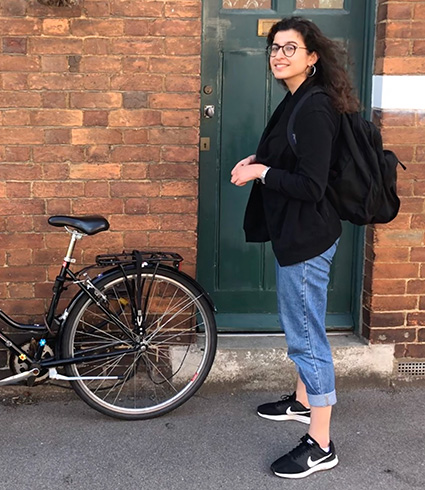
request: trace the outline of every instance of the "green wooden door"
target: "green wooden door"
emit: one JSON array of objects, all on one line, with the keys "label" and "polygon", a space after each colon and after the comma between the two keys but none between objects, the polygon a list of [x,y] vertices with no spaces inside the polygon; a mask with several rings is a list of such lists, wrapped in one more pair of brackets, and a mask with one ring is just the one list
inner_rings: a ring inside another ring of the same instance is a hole
[{"label": "green wooden door", "polygon": [[[355,64],[353,74],[357,87],[368,90],[362,81],[370,77],[369,50],[366,41],[370,37],[371,5],[369,0],[285,0],[203,0],[202,108],[200,159],[200,190],[198,264],[198,278],[211,295],[218,309],[218,324],[221,331],[279,331],[276,310],[274,258],[269,244],[246,244],[242,228],[243,216],[251,184],[239,189],[230,183],[230,171],[238,160],[255,152],[260,136],[273,110],[286,94],[268,72],[265,51],[266,38],[258,34],[262,19],[278,19],[295,13],[303,15],[316,22],[325,34],[346,44]],[[359,231],[352,226],[344,224],[344,231],[333,266],[330,283],[327,322],[329,328],[351,328],[356,320],[356,270],[361,250]],[[203,116],[207,106],[214,106],[214,113],[211,118]],[[362,97],[366,107],[369,101]],[[302,7],[318,7],[306,10]]]}]

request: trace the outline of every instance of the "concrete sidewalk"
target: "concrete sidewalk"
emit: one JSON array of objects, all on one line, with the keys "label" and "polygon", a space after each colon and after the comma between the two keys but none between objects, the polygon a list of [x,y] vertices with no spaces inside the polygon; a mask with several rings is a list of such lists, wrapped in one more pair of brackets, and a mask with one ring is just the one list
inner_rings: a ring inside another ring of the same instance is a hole
[{"label": "concrete sidewalk", "polygon": [[303,480],[285,480],[273,476],[269,470],[269,464],[294,446],[308,427],[296,422],[281,423],[264,420],[256,415],[256,404],[275,399],[281,393],[242,389],[234,384],[231,390],[211,384],[203,387],[197,396],[167,416],[146,421],[126,422],[105,417],[88,407],[70,391],[51,388],[4,387],[0,391],[0,418],[3,439],[0,448],[1,474],[0,489],[107,489],[213,490],[220,489],[242,490],[273,489],[402,490],[425,488],[425,387],[398,387],[394,389],[355,388],[339,392],[339,402],[334,411],[333,436],[340,462],[334,470],[315,474]]}]

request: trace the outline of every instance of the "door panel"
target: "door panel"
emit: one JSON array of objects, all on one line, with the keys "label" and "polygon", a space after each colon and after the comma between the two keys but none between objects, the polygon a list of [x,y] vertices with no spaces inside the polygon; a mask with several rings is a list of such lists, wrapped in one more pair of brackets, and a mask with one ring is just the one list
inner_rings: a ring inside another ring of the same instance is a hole
[{"label": "door panel", "polygon": [[[341,1],[324,1],[278,0],[273,3],[274,9],[267,9],[263,0],[204,0],[203,24],[202,105],[215,105],[214,117],[201,119],[201,136],[210,138],[210,151],[200,151],[200,203],[198,257],[198,278],[210,293],[218,308],[218,322],[220,330],[274,331],[279,329],[276,312],[274,257],[269,244],[246,244],[242,227],[245,208],[251,185],[240,188],[230,185],[230,172],[236,162],[255,151],[261,134],[272,112],[286,93],[271,77],[265,52],[266,38],[257,35],[260,19],[277,19],[296,13],[306,15],[317,24],[327,36],[344,41],[356,63],[353,75],[358,87],[363,75],[364,57],[365,16],[367,0],[345,1],[343,10]],[[353,267],[357,254],[358,231],[351,225],[344,223],[344,231],[332,269],[329,296],[327,323],[329,327],[353,327]]]},{"label": "door panel", "polygon": [[[264,89],[265,58],[263,51],[257,50],[253,52],[236,51],[224,53],[223,60],[223,71],[225,78],[223,83],[221,120],[227,122],[221,125],[221,135],[220,162],[233,162],[236,155],[243,155],[248,150],[255,152],[255,143],[263,128],[265,105],[264,97],[252,97],[253,93],[261,94]],[[221,190],[219,218],[220,226],[220,231],[218,252],[220,257],[226,257],[233,262],[232,267],[228,267],[228,261],[220,261],[218,265],[218,286],[221,291],[245,288],[251,289],[258,287],[257,280],[260,274],[259,251],[258,246],[253,246],[244,242],[244,236],[241,224],[249,190],[247,185],[235,200],[234,186],[229,181],[229,165],[221,166],[220,183]],[[246,83],[246,73],[252,73],[248,83]],[[243,261],[237,260],[241,253],[245,256]],[[251,263],[252,267],[246,267],[246,261]]]}]

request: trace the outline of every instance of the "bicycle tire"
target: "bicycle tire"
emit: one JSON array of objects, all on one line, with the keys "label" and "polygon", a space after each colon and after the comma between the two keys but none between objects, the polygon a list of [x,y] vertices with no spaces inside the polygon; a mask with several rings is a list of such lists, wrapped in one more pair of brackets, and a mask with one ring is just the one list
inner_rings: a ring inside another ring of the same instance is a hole
[{"label": "bicycle tire", "polygon": [[[92,380],[76,380],[70,381],[76,393],[91,407],[107,415],[128,420],[153,418],[170,412],[189,400],[202,385],[212,366],[217,344],[217,334],[214,313],[203,292],[177,271],[160,267],[156,272],[153,268],[143,267],[141,276],[144,286],[142,300],[146,307],[144,327],[146,332],[138,340],[140,347],[137,353],[125,354],[109,358],[64,366],[68,376],[91,376],[97,378]],[[84,355],[90,349],[90,353],[111,352],[128,349],[135,342],[129,339],[134,334],[122,332],[85,293],[72,308],[64,328],[62,347],[65,358]],[[127,280],[120,269],[95,283],[96,287],[107,299],[108,308],[134,333],[134,326],[131,320],[130,295],[137,279],[136,268],[126,269]],[[119,376],[119,380],[103,380],[97,376]]]}]

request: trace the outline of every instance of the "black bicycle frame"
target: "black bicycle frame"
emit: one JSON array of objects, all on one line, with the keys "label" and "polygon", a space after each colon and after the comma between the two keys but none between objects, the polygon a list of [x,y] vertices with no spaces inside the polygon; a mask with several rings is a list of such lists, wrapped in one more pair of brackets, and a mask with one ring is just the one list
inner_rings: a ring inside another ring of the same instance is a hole
[{"label": "black bicycle frame", "polygon": [[[134,341],[133,332],[113,313],[107,308],[95,294],[96,288],[89,279],[85,281],[89,283],[89,287],[75,275],[69,268],[69,263],[64,261],[59,274],[56,278],[53,288],[53,295],[46,318],[46,325],[34,324],[22,324],[16,322],[0,309],[0,320],[4,321],[10,327],[21,330],[37,332],[50,333],[54,323],[56,310],[59,300],[64,289],[65,282],[70,280],[74,282],[97,305],[108,318],[113,323]],[[34,359],[30,356],[17,345],[6,335],[0,332],[0,340],[8,349],[13,351],[18,355],[22,356],[32,364],[36,363],[42,368],[58,367],[60,366],[110,358],[120,355],[133,353],[137,351],[137,348],[87,356],[86,351],[84,356],[76,356],[72,358],[60,359],[51,358],[43,360],[39,360]],[[37,353],[40,359],[44,345],[39,345],[39,349]],[[59,334],[63,324],[59,324],[59,330],[55,336],[56,338]]]},{"label": "black bicycle frame", "polygon": [[[137,284],[134,286],[139,288],[135,305],[130,305],[132,312],[132,322],[139,327],[137,320],[138,316],[146,317],[146,304],[142,311],[141,297],[144,286],[141,276],[141,271],[145,264],[152,265],[157,272],[160,263],[166,262],[171,263],[174,269],[178,269],[179,263],[183,260],[180,255],[172,252],[143,252],[133,251],[132,253],[112,254],[100,255],[96,257],[96,264],[85,268],[75,274],[69,269],[71,259],[64,259],[61,269],[53,284],[53,296],[46,317],[44,325],[36,324],[25,324],[17,323],[0,309],[0,319],[13,328],[26,331],[41,332],[48,335],[52,335],[57,339],[61,335],[64,322],[63,318],[56,334],[51,333],[55,322],[59,322],[56,316],[56,310],[66,282],[71,281],[79,287],[102,311],[131,341],[137,342],[137,334],[123,323],[115,313],[111,312],[107,306],[102,303],[102,295],[90,279],[79,280],[79,276],[84,272],[97,266],[103,267],[108,266],[114,266],[119,268],[126,279],[125,284],[127,289],[129,288],[124,265],[136,264],[137,276]],[[86,355],[90,351],[85,350],[83,355],[63,359],[59,357],[41,359],[45,342],[39,344],[35,360],[25,352],[8,337],[0,331],[0,340],[6,347],[30,362],[44,369],[110,358],[140,351],[139,346],[115,352]],[[215,308],[208,295],[201,289],[210,303],[213,309]],[[192,278],[180,271],[178,272],[193,282]],[[147,295],[149,296],[152,284],[148,289]],[[98,351],[101,347],[91,350]]]}]

